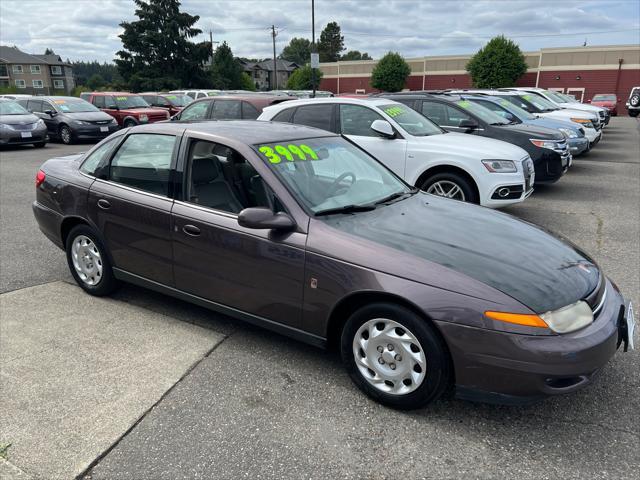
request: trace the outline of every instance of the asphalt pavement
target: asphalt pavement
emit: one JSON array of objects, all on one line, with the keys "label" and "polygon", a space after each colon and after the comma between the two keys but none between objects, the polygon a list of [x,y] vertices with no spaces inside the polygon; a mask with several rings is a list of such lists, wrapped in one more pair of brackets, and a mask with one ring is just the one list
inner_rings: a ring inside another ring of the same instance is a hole
[{"label": "asphalt pavement", "polygon": [[[52,319],[45,333],[65,339],[70,328],[79,344],[83,332],[92,346],[118,358],[128,358],[119,347],[121,329],[91,323],[100,334],[74,330],[73,321],[64,319],[58,301],[72,309],[93,307],[96,318],[108,318],[107,323],[144,318],[143,326],[153,338],[162,338],[168,327],[185,326],[184,336],[200,332],[207,342],[183,342],[184,359],[160,382],[125,383],[128,398],[145,398],[136,408],[111,409],[112,416],[99,415],[96,420],[106,434],[90,448],[77,447],[78,453],[54,462],[56,449],[69,444],[69,431],[86,421],[86,405],[66,410],[49,399],[39,375],[10,374],[2,361],[2,403],[15,405],[16,421],[26,422],[20,408],[30,410],[44,401],[52,417],[64,411],[66,422],[39,441],[21,433],[8,419],[0,423],[0,443],[13,443],[7,451],[8,462],[0,462],[0,474],[12,478],[69,478],[70,473],[92,479],[265,478],[517,478],[532,479],[637,478],[640,466],[640,353],[617,353],[592,386],[574,394],[553,398],[529,407],[501,407],[446,399],[422,410],[405,413],[382,407],[361,394],[343,371],[336,354],[315,349],[176,300],[131,286],[121,289],[112,299],[96,301],[75,296],[63,253],[41,235],[32,217],[33,181],[38,165],[48,157],[85,150],[87,146],[64,147],[52,144],[42,151],[28,148],[0,152],[0,292],[11,292],[0,296],[1,338],[13,345],[30,319]],[[640,302],[640,134],[636,118],[613,118],[601,142],[590,154],[576,159],[569,173],[554,185],[539,188],[525,203],[505,210],[563,235],[587,250],[634,303]],[[50,368],[33,350],[47,341],[41,333],[24,342],[23,369]],[[97,378],[88,383],[105,391],[118,391],[112,378]],[[105,356],[66,352],[70,360],[105,361]],[[154,342],[140,341],[140,356],[149,355]],[[30,469],[29,451],[45,459]],[[153,383],[158,383],[152,394],[143,393]],[[133,330],[132,339],[141,339],[139,330]],[[8,316],[15,324],[7,331]],[[167,353],[172,342],[164,342]],[[57,384],[66,385],[63,375]],[[67,391],[73,394],[73,381]],[[167,361],[161,354],[156,361]]]}]

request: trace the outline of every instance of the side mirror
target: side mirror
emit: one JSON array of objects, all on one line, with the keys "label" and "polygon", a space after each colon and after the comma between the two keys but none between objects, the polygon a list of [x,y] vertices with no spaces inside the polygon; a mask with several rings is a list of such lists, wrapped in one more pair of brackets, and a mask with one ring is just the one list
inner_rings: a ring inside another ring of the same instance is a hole
[{"label": "side mirror", "polygon": [[56,112],[52,110],[46,110],[42,113],[49,115],[50,117],[54,117],[56,114]]},{"label": "side mirror", "polygon": [[588,98],[587,103],[591,103],[591,100],[589,99]]},{"label": "side mirror", "polygon": [[391,139],[395,138],[396,135],[394,130],[390,123],[384,120],[380,120],[378,119],[373,122],[370,127],[371,129],[380,135],[385,138]]},{"label": "side mirror", "polygon": [[462,119],[464,120],[460,120],[458,127],[464,130],[466,132],[464,133],[469,133],[477,129],[480,126],[475,121],[468,119]]},{"label": "side mirror", "polygon": [[281,212],[274,214],[270,209],[262,207],[253,207],[251,208],[247,208],[241,211],[238,216],[238,224],[243,227],[253,229],[269,229],[285,231],[293,229],[295,226],[295,222],[288,214]]}]

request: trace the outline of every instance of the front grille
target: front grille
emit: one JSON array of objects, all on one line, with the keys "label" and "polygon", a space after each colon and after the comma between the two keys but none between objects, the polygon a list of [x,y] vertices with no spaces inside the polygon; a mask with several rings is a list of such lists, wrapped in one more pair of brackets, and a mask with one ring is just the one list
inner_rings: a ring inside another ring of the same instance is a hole
[{"label": "front grille", "polygon": [[31,131],[36,129],[37,123],[31,123],[29,124],[15,124],[10,126],[15,130],[20,131]]},{"label": "front grille", "polygon": [[108,120],[102,120],[100,121],[92,121],[88,122],[97,125],[106,125],[110,123],[112,121]]}]

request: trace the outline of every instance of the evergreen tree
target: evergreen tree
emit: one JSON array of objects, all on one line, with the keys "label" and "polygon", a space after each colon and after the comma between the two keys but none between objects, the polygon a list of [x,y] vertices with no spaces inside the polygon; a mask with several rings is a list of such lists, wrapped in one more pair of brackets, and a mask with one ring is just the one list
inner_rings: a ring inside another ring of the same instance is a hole
[{"label": "evergreen tree", "polygon": [[209,56],[211,46],[209,42],[194,43],[189,40],[203,32],[193,26],[200,18],[180,11],[180,0],[134,0],[136,7],[135,14],[139,19],[132,22],[123,22],[119,25],[125,30],[120,36],[124,48],[117,52],[116,64],[121,75],[133,90],[159,90],[167,88],[188,87],[204,87],[207,80],[202,66]]},{"label": "evergreen tree", "polygon": [[319,84],[323,74],[321,70],[317,69],[312,69],[309,64],[307,64],[297,69],[292,73],[287,82],[286,88],[293,90],[310,90],[313,88],[312,83],[312,71],[315,70],[315,80],[317,85]]},{"label": "evergreen tree", "polygon": [[389,52],[381,58],[372,71],[371,80],[371,85],[375,88],[387,92],[396,92],[403,89],[407,78],[411,71],[409,66],[399,53]]},{"label": "evergreen tree", "polygon": [[466,69],[471,76],[474,86],[478,88],[501,88],[514,86],[516,82],[527,70],[527,66],[525,58],[517,44],[501,35],[492,39],[473,56],[467,64]]},{"label": "evergreen tree", "polygon": [[340,26],[335,22],[329,22],[321,33],[318,45],[318,51],[320,59],[320,62],[334,62],[339,60],[341,52],[344,51],[344,38],[341,34]]},{"label": "evergreen tree", "polygon": [[213,56],[211,71],[211,79],[213,84],[213,88],[220,89],[240,89],[243,85],[242,75],[243,71],[239,63],[234,57],[231,49],[226,42],[223,42],[216,50]]},{"label": "evergreen tree", "polygon": [[340,60],[346,61],[359,60],[369,60],[373,59],[369,56],[369,54],[365,52],[363,53],[357,50],[350,50],[345,54],[341,56]]},{"label": "evergreen tree", "polygon": [[311,43],[308,39],[302,38],[292,38],[287,46],[285,46],[280,56],[281,59],[296,63],[298,65],[304,65],[310,61],[311,49]]}]

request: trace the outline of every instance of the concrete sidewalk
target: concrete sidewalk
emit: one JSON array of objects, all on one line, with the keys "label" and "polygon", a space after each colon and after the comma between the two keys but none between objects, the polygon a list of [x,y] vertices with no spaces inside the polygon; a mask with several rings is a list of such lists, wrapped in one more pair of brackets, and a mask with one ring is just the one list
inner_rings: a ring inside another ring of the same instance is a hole
[{"label": "concrete sidewalk", "polygon": [[62,281],[0,294],[0,373],[1,387],[0,444],[11,443],[7,451],[7,461],[0,462],[0,477],[13,479],[36,478],[51,479],[72,478],[79,474],[116,442],[197,363],[205,357],[224,339],[224,335],[119,301],[91,297],[75,286]]}]

